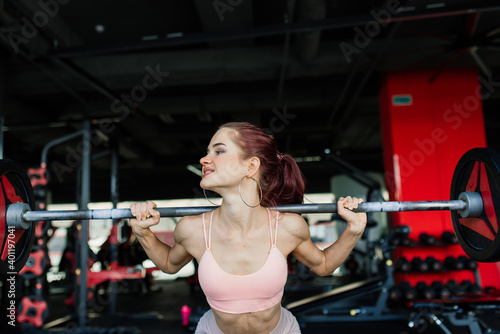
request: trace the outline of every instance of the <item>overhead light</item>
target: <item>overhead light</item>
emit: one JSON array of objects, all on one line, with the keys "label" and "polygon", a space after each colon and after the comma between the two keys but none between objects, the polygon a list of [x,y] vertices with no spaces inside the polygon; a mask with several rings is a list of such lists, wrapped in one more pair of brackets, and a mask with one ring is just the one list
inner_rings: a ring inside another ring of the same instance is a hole
[{"label": "overhead light", "polygon": [[314,162],[321,161],[321,156],[307,156],[303,157],[294,157],[294,159],[297,163],[308,162]]},{"label": "overhead light", "polygon": [[141,39],[144,41],[152,40],[156,40],[158,39],[158,35],[149,35],[147,36],[143,36]]},{"label": "overhead light", "polygon": [[445,7],[446,4],[444,3],[432,3],[434,4],[429,4],[425,6],[427,9],[431,9]]},{"label": "overhead light", "polygon": [[408,12],[415,11],[416,8],[413,6],[410,6],[406,7],[401,7],[397,8],[397,12],[398,14],[402,12]]},{"label": "overhead light", "polygon": [[104,25],[100,24],[96,24],[98,25],[95,25],[95,31],[98,33],[102,33],[106,30],[105,29]]},{"label": "overhead light", "polygon": [[165,123],[167,124],[171,124],[175,123],[175,122],[171,115],[167,113],[163,113],[158,115],[161,120]]},{"label": "overhead light", "polygon": [[183,32],[176,32],[172,33],[168,33],[166,34],[166,38],[172,38],[181,37],[183,36]]},{"label": "overhead light", "polygon": [[193,165],[187,165],[186,168],[193,173],[201,177],[202,177],[203,174],[201,170]]}]

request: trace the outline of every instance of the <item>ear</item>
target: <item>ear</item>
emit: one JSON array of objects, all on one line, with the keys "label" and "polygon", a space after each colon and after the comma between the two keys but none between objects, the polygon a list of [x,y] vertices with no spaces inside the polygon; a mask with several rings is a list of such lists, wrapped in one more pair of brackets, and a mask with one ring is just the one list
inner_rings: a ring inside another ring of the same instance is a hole
[{"label": "ear", "polygon": [[260,159],[257,157],[253,157],[248,160],[247,175],[248,177],[252,177],[258,173],[260,166]]}]

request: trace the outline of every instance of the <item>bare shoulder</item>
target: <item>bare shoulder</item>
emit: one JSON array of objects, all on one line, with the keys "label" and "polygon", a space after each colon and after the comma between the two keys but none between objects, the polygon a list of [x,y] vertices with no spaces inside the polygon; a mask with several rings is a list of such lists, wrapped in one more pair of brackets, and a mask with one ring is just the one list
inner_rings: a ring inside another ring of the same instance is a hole
[{"label": "bare shoulder", "polygon": [[285,257],[296,249],[297,246],[309,238],[309,231],[308,226],[306,222],[300,215],[296,214],[288,213],[280,214],[278,219],[279,223],[278,222],[277,245],[278,247]]},{"label": "bare shoulder", "polygon": [[307,223],[301,215],[290,213],[286,213],[284,214],[280,214],[279,223],[279,230],[284,232],[292,237],[299,239],[304,239],[309,237],[309,228]]},{"label": "bare shoulder", "polygon": [[202,215],[198,215],[194,216],[185,216],[180,219],[177,224],[175,229],[175,233],[176,239],[180,238],[176,241],[180,242],[182,240],[188,240],[192,237],[197,235],[199,233],[203,234],[202,223]]},{"label": "bare shoulder", "polygon": [[205,250],[205,246],[203,230],[202,223],[202,215],[198,215],[196,216],[186,216],[180,219],[175,228],[174,235],[175,242],[181,244],[190,254],[199,259],[201,255]]}]

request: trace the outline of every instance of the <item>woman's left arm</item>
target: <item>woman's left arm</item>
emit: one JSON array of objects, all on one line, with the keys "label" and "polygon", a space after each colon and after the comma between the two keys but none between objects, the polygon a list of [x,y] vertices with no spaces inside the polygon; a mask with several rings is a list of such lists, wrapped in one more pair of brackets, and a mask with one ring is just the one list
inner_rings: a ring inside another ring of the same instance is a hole
[{"label": "woman's left arm", "polygon": [[295,231],[300,241],[298,245],[293,251],[293,255],[317,274],[323,276],[331,275],[347,258],[362,235],[366,226],[367,218],[366,213],[356,213],[351,210],[356,208],[364,200],[349,196],[345,198],[341,197],[338,201],[338,212],[341,217],[347,221],[347,228],[335,242],[328,247],[321,251],[311,240],[308,225],[303,226]]}]

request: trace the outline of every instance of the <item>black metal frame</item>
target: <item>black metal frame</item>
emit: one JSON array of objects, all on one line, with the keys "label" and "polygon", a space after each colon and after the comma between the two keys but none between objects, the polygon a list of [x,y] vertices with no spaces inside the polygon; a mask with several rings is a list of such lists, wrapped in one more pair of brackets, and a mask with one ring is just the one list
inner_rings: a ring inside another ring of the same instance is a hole
[{"label": "black metal frame", "polygon": [[445,307],[444,310],[438,315],[433,310],[439,310],[443,309],[442,305],[429,303],[427,304],[415,304],[414,308],[418,310],[418,313],[413,314],[409,319],[408,326],[411,328],[417,328],[420,322],[426,321],[437,326],[446,334],[453,334],[453,331],[449,327],[448,323],[455,327],[467,327],[470,334],[500,334],[500,329],[493,329],[489,326],[477,316],[476,312],[483,310],[492,310],[490,309],[500,310],[500,306],[496,305],[471,305],[469,311],[457,306]]},{"label": "black metal frame", "polygon": [[[410,328],[418,327],[419,322],[427,320],[431,324],[437,326],[446,334],[452,334],[448,324],[455,327],[467,327],[471,334],[500,334],[500,329],[492,329],[480,319],[476,314],[483,310],[500,312],[500,305],[495,304],[479,303],[468,305],[468,310],[455,305],[446,305],[434,303],[417,303],[410,308],[395,309],[388,306],[389,293],[394,286],[394,267],[390,256],[395,246],[390,246],[388,242],[393,234],[399,233],[398,229],[392,229],[385,239],[380,241],[381,252],[384,257],[380,259],[384,275],[375,278],[348,284],[332,290],[285,305],[285,307],[295,315],[302,329],[311,323],[334,323],[360,321],[370,322],[391,321],[407,321]],[[372,304],[360,305],[353,307],[347,307],[349,299],[364,298],[371,294],[378,294]],[[438,316],[434,310],[442,310]]]},{"label": "black metal frame", "polygon": [[[387,307],[390,290],[394,286],[392,261],[388,261],[384,262],[385,272],[384,276],[345,285],[327,292],[295,302],[289,304],[284,306],[295,315],[302,328],[309,323],[325,323],[340,322],[363,321],[388,321],[407,320],[407,315],[403,314],[399,314]],[[379,293],[374,303],[370,305],[361,305],[354,308],[350,307],[344,308],[345,302],[352,298],[364,297],[374,293]]]}]

